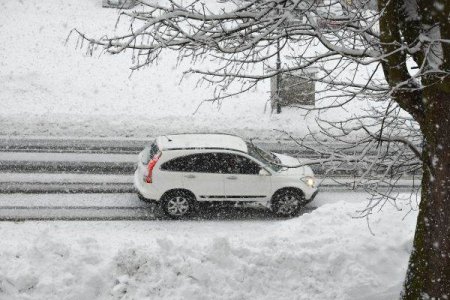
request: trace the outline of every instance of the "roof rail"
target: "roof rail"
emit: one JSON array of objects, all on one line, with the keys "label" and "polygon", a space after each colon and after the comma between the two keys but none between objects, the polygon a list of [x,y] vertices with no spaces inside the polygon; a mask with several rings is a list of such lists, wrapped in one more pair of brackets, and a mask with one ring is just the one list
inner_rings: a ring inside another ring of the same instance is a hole
[{"label": "roof rail", "polygon": [[197,134],[202,135],[202,134],[221,135],[226,135],[233,136],[241,138],[243,138],[235,134],[222,132],[187,132],[185,133],[178,133],[170,134],[160,135],[163,136],[167,136],[184,135],[193,135]]},{"label": "roof rail", "polygon": [[248,154],[247,152],[241,150],[229,148],[211,147],[180,147],[178,148],[163,148],[162,150],[168,151],[181,150],[220,150],[233,151],[241,153]]}]

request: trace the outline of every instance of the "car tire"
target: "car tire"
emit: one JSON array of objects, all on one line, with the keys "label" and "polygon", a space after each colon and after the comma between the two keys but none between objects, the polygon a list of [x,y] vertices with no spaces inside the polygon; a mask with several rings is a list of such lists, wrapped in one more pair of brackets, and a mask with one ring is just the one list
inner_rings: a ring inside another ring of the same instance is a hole
[{"label": "car tire", "polygon": [[306,203],[305,198],[302,192],[297,190],[291,189],[282,189],[284,190],[277,191],[272,198],[271,205],[272,212],[277,216],[282,217],[290,217],[297,216],[302,208],[304,207]]},{"label": "car tire", "polygon": [[169,192],[162,197],[161,202],[161,207],[166,215],[173,219],[178,219],[186,217],[192,215],[195,209],[195,199],[193,195],[186,191],[177,190]]}]

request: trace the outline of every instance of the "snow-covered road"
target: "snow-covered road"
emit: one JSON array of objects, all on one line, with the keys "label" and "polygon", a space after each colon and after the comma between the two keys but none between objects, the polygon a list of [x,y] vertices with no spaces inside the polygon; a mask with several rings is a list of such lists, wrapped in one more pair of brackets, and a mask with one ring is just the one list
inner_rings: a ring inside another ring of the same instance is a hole
[{"label": "snow-covered road", "polygon": [[[73,138],[69,137],[63,138],[35,137],[22,138],[12,137],[0,137],[0,171],[7,172],[14,172],[64,173],[109,174],[132,174],[136,166],[137,155],[153,138],[141,139],[115,138]],[[309,159],[315,157],[311,151],[298,152],[298,147],[293,141],[285,141],[281,143],[276,141],[258,141],[254,143],[264,148],[275,152],[292,154],[296,156]]]},{"label": "snow-covered road", "polygon": [[[118,138],[93,139],[87,138],[83,139],[29,138],[20,139],[12,138],[0,138],[0,220],[26,220],[37,219],[41,220],[58,219],[115,219],[151,220],[165,218],[153,205],[139,201],[134,192],[133,181],[133,174],[136,167],[137,154],[147,142],[143,140]],[[347,177],[322,178],[320,186],[321,192],[316,200],[306,208],[306,212],[322,204],[348,199],[345,192],[349,187],[353,178]],[[266,210],[251,208],[232,209],[230,216],[234,218],[272,218]],[[285,153],[295,153],[296,146],[291,142],[281,143],[260,142],[265,149]],[[398,190],[409,190],[412,182],[407,179],[398,183]],[[223,212],[212,211],[208,216],[214,218]],[[296,153],[299,157],[310,157],[312,153]]]},{"label": "snow-covered road", "polygon": [[[137,154],[151,138],[145,139],[110,138],[67,138],[29,137],[25,138],[5,137],[0,137],[0,193],[129,193],[134,191],[132,184],[132,175],[136,167]],[[303,160],[317,158],[309,151],[299,152],[297,144],[287,140],[281,142],[267,140],[255,142],[260,146],[271,151],[293,155]],[[322,182],[321,188],[325,190],[333,190],[351,187],[352,177],[357,170],[343,166],[342,170],[338,169],[332,174],[328,174],[329,178]],[[411,178],[407,178],[397,182],[397,190],[408,190],[412,183]],[[324,170],[323,166],[316,165],[312,167],[319,178]]]},{"label": "snow-covered road", "polygon": [[[139,200],[135,193],[82,194],[22,194],[0,194],[0,220],[57,220],[61,219],[68,220],[123,220],[127,219],[138,220],[144,220],[167,219],[156,205]],[[198,217],[201,219],[240,219],[244,220],[253,219],[274,219],[270,212],[262,207],[249,206],[237,208],[212,208],[207,210],[205,214]],[[356,202],[363,203],[367,195],[360,192],[323,192],[318,194],[317,198],[304,209],[303,213],[309,212],[325,204],[335,203],[339,201]]]},{"label": "snow-covered road", "polygon": [[[27,152],[60,152],[71,153],[75,152],[80,153],[103,153],[126,154],[135,154],[142,150],[155,137],[140,138],[108,137],[101,138],[83,137],[47,137],[7,136],[0,136],[0,148],[4,151]],[[290,139],[278,140],[273,139],[251,139],[254,143],[263,148],[284,153],[293,152],[298,152],[298,145]],[[303,152],[305,154],[311,155],[313,153]]]}]

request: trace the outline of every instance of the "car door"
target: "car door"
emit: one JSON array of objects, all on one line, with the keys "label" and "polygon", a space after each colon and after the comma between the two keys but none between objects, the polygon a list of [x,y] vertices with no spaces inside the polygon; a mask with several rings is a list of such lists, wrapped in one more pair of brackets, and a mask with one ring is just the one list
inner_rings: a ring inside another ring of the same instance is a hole
[{"label": "car door", "polygon": [[177,158],[171,161],[171,164],[178,170],[179,174],[182,178],[184,188],[193,192],[199,201],[207,201],[224,200],[225,196],[223,182],[224,175],[219,172],[217,154],[213,153],[197,153]]},{"label": "car door", "polygon": [[221,170],[224,175],[224,189],[227,200],[242,201],[257,201],[268,200],[271,193],[271,178],[270,173],[264,171],[264,175],[260,174],[260,170],[264,168],[256,162],[242,155],[227,153],[221,153],[219,161]]}]

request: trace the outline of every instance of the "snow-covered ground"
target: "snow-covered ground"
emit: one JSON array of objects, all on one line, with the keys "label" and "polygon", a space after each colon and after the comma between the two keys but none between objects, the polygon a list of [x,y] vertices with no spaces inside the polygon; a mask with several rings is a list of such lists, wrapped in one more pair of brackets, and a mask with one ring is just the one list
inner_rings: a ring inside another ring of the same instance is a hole
[{"label": "snow-covered ground", "polygon": [[[65,41],[71,29],[75,27],[97,36],[114,29],[118,10],[101,8],[101,0],[91,0],[72,2],[53,0],[46,1],[33,0],[29,1],[1,1],[0,38],[4,42],[0,44],[0,80],[2,87],[0,91],[0,135],[83,136],[153,136],[158,133],[198,131],[231,131],[249,136],[256,136],[267,131],[270,135],[273,128],[287,128],[305,123],[302,117],[296,116],[293,120],[286,115],[282,118],[270,114],[270,105],[265,109],[269,97],[267,86],[241,97],[225,102],[220,106],[207,103],[201,106],[197,114],[192,115],[203,100],[211,97],[213,89],[205,86],[195,88],[197,79],[191,77],[180,83],[182,72],[190,66],[186,64],[177,67],[175,53],[167,53],[158,64],[130,76],[129,68],[131,64],[130,54],[115,56],[106,55],[90,57],[85,55],[83,50],[75,49],[76,38],[71,38],[66,46]],[[291,112],[289,116],[295,116],[295,112]]]},{"label": "snow-covered ground", "polygon": [[[72,2],[56,0],[31,0],[27,1],[1,1],[0,6],[0,66],[0,135],[78,136],[143,137],[177,132],[214,131],[232,132],[246,137],[273,138],[273,129],[285,130],[302,135],[306,132],[307,125],[312,126],[317,113],[311,113],[306,119],[301,111],[287,108],[282,115],[271,114],[269,100],[269,82],[262,83],[253,91],[218,104],[206,103],[193,115],[202,100],[210,98],[215,87],[197,86],[198,77],[192,76],[180,82],[182,72],[191,66],[186,62],[177,66],[175,53],[166,53],[158,63],[133,74],[130,78],[131,53],[116,56],[100,55],[100,51],[92,57],[85,54],[85,50],[76,49],[77,40],[74,35],[65,43],[71,29],[77,28],[96,37],[112,32],[118,15],[115,9],[101,8],[101,0],[88,0]],[[340,114],[334,110],[329,116]],[[355,103],[348,108],[355,109]]]},{"label": "snow-covered ground", "polygon": [[[411,246],[416,213],[407,214],[409,206],[398,203],[399,210],[388,204],[372,215],[369,220],[358,218],[356,211],[364,208],[360,201],[340,201],[323,205],[311,212],[290,220],[263,220],[154,221],[66,222],[2,222],[0,228],[0,299],[366,299],[396,299],[401,287]],[[361,194],[347,194],[346,200],[356,200],[364,198]],[[373,233],[368,230],[368,223]]]}]

